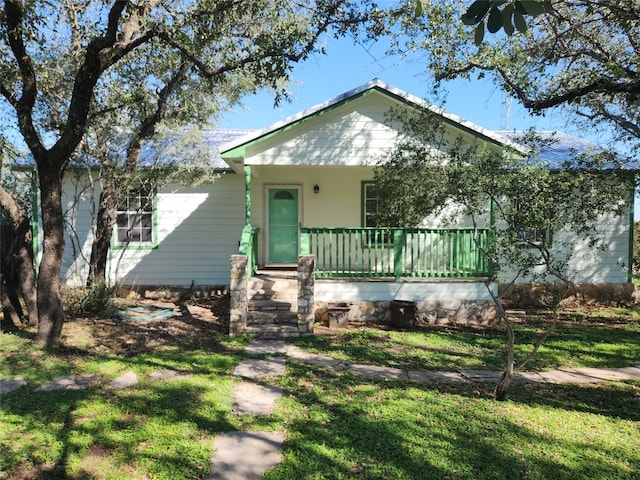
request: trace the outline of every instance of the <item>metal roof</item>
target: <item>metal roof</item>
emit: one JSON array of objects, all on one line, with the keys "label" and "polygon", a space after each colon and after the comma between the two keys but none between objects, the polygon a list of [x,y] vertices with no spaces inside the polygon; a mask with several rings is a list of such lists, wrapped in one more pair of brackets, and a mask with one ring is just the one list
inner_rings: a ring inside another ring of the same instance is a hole
[{"label": "metal roof", "polygon": [[[516,142],[522,142],[524,137],[533,135],[540,141],[539,152],[537,160],[545,164],[550,168],[555,169],[571,168],[572,166],[584,168],[584,162],[580,162],[580,158],[590,154],[595,155],[609,152],[615,155],[618,153],[610,151],[583,139],[557,131],[499,131],[497,133],[510,138]],[[601,165],[600,168],[620,168],[623,163],[625,169],[633,170],[638,168],[637,161],[630,159],[626,159],[618,156],[618,162],[611,162]]]}]

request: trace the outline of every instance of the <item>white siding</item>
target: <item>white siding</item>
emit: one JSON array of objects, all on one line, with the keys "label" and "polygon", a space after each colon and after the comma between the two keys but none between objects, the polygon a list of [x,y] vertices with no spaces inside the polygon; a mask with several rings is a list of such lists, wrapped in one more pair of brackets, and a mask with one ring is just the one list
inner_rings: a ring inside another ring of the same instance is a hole
[{"label": "white siding", "polygon": [[[284,165],[357,166],[372,165],[383,154],[394,146],[398,132],[404,128],[397,120],[391,121],[389,115],[390,109],[404,107],[400,102],[378,92],[374,92],[325,112],[320,116],[305,121],[248,147],[244,164],[253,165]],[[460,136],[467,142],[478,142],[477,138],[466,131],[449,126],[447,131],[449,140]]]},{"label": "white siding", "polygon": [[431,283],[393,282],[354,282],[319,280],[315,284],[314,301],[388,301],[395,300],[420,301],[428,300],[433,301],[472,300],[484,300],[491,301],[491,297],[484,283],[476,281],[461,282],[449,281],[440,281]]},{"label": "white siding", "polygon": [[[608,214],[599,219],[594,229],[596,238],[602,240],[602,248],[593,248],[586,237],[578,237],[574,234],[565,230],[553,232],[552,250],[558,254],[558,258],[562,258],[562,252],[568,249],[572,252],[568,260],[567,273],[572,281],[579,284],[589,283],[594,284],[619,284],[628,283],[628,274],[630,250],[631,246],[629,229],[633,228],[630,222],[630,215],[617,216],[613,214]],[[522,283],[529,282],[531,278],[524,277],[518,281]]]},{"label": "white siding", "polygon": [[89,261],[93,236],[92,230],[92,219],[97,208],[101,187],[96,174],[69,169],[64,177],[62,201],[65,218],[65,248],[61,272],[61,280],[64,284],[77,286],[85,284],[87,278]]},{"label": "white siding", "polygon": [[[160,285],[189,286],[193,282],[197,285],[216,285],[229,283],[230,266],[229,257],[237,251],[244,220],[244,180],[241,175],[225,174],[218,178],[214,183],[195,187],[165,187],[157,193],[157,219],[158,247],[154,249],[132,250],[111,250],[107,267],[111,283],[117,281],[124,285]],[[81,285],[85,282],[91,245],[91,195],[86,195],[78,206],[74,221],[76,226],[75,243],[68,237],[62,274],[63,281],[68,284]],[[68,181],[65,185],[65,192],[73,187]],[[81,245],[82,255],[78,248],[73,245]]]},{"label": "white siding", "polygon": [[123,251],[111,250],[109,269],[111,278],[127,285],[189,285],[193,282],[197,285],[229,284],[230,266],[230,256],[237,252],[241,233],[244,223],[244,182],[242,176],[230,174],[221,176],[214,184],[175,190],[165,188],[157,194],[158,248],[151,250],[128,250],[124,252],[119,268],[116,273],[118,257]]},{"label": "white siding", "polygon": [[248,149],[246,163],[253,165],[352,165],[364,165],[370,162],[384,150],[391,147],[396,136],[395,131],[384,125],[385,113],[390,104],[362,105],[362,98],[344,107],[326,113],[321,117],[310,120],[259,144]]}]

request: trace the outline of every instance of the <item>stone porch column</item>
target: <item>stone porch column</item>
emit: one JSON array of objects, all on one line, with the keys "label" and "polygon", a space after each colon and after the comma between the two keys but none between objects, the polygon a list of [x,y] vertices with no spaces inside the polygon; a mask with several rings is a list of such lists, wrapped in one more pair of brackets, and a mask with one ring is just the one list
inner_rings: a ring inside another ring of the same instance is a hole
[{"label": "stone porch column", "polygon": [[315,316],[314,307],[315,269],[315,257],[312,255],[300,255],[298,261],[297,275],[298,287],[298,331],[301,336],[312,334]]},{"label": "stone porch column", "polygon": [[246,331],[247,324],[248,310],[247,286],[248,282],[248,260],[246,255],[231,255],[230,295],[230,319],[229,336],[236,336]]}]

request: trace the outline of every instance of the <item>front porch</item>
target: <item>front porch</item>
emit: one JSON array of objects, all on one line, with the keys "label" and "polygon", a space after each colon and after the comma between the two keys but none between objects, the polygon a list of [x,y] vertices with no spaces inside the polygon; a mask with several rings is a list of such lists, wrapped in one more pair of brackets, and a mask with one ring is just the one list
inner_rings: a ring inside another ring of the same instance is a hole
[{"label": "front porch", "polygon": [[315,259],[315,271],[318,278],[361,278],[379,279],[384,278],[398,280],[411,278],[464,278],[487,277],[490,273],[490,265],[484,252],[488,246],[489,238],[489,231],[485,229],[372,228],[300,228],[300,255],[312,255]]},{"label": "front porch", "polygon": [[420,319],[428,323],[446,323],[485,324],[490,323],[495,314],[485,283],[490,271],[490,265],[482,249],[489,244],[488,230],[456,229],[300,228],[298,263],[293,268],[294,295],[297,299],[288,303],[292,310],[282,313],[283,301],[273,305],[274,324],[257,326],[252,316],[261,315],[253,312],[254,297],[264,295],[253,285],[263,285],[270,272],[262,270],[257,281],[251,280],[258,268],[259,246],[257,239],[258,229],[247,226],[244,231],[238,255],[232,256],[231,284],[231,335],[248,332],[261,336],[278,337],[312,335],[315,321],[323,321],[330,304],[339,302],[349,307],[349,320],[354,321],[386,322],[389,317],[390,303],[394,300],[415,301]]},{"label": "front porch", "polygon": [[[368,228],[309,228],[301,227],[298,236],[299,255],[312,255],[315,259],[315,277],[320,278],[388,279],[398,281],[405,279],[430,279],[483,278],[491,275],[491,265],[484,253],[489,245],[490,238],[488,229]],[[259,249],[258,235],[259,229],[246,225],[243,231],[238,254],[248,257],[249,279],[258,267]]]}]

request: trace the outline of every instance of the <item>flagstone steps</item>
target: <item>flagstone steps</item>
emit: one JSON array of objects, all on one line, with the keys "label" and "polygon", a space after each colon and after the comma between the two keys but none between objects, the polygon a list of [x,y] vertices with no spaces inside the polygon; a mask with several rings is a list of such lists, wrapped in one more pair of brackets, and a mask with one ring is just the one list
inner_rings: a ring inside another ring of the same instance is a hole
[{"label": "flagstone steps", "polygon": [[276,272],[264,272],[253,276],[248,283],[248,315],[246,332],[263,339],[270,339],[287,338],[299,336],[298,325],[298,288],[296,276],[291,272],[274,271]]}]

